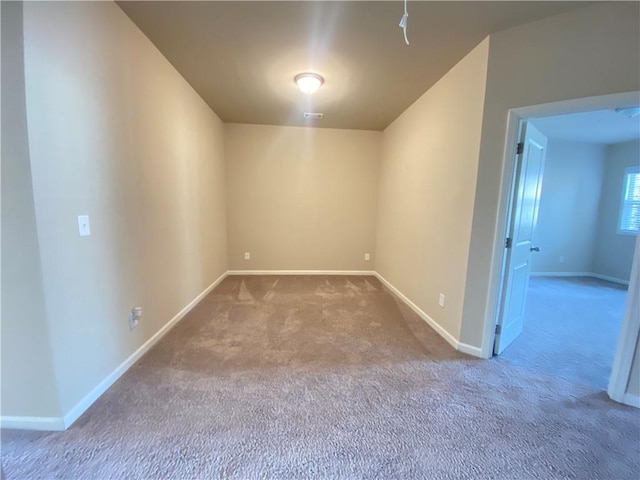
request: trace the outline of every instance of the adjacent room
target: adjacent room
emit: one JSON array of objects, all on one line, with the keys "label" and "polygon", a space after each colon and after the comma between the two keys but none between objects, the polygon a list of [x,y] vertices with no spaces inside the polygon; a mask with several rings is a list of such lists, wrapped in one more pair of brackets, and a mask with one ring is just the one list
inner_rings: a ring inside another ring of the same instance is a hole
[{"label": "adjacent room", "polygon": [[634,203],[640,201],[640,184],[636,176],[640,175],[640,108],[618,110],[606,110],[532,119],[528,122],[548,139],[536,225],[533,237],[534,248],[526,303],[523,333],[501,355],[501,359],[532,370],[573,379],[596,390],[606,390],[613,365],[614,355],[624,313],[640,217]]},{"label": "adjacent room", "polygon": [[[612,116],[640,106],[640,3],[634,2],[181,1],[1,2],[1,236],[1,447],[3,479],[416,478],[546,478],[633,479],[640,468],[640,327],[635,196],[625,205],[619,177],[640,164],[639,138],[581,138],[563,137],[551,118],[596,112]],[[522,189],[529,217],[514,221],[512,188],[527,164],[539,168],[532,192]],[[563,341],[556,305],[580,310],[585,336]],[[607,291],[616,303],[569,297],[552,282]],[[554,359],[531,334],[536,328],[551,343],[544,348],[571,347],[573,356]],[[519,125],[530,124],[549,138],[542,143],[521,143]],[[531,313],[509,307],[515,290],[529,294]],[[603,335],[598,307],[619,322]],[[619,202],[629,210],[620,233]],[[528,274],[517,278],[516,251]],[[554,299],[530,299],[545,289]]]}]

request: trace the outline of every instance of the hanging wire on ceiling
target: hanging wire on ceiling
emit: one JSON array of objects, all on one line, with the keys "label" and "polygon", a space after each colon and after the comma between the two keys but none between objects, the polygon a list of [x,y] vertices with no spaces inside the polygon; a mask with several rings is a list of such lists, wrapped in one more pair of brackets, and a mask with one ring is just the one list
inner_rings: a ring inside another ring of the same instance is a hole
[{"label": "hanging wire on ceiling", "polygon": [[399,28],[400,26],[403,30],[404,39],[406,44],[409,45],[409,43],[407,35],[407,30],[406,32],[407,26],[408,13],[407,8],[407,0],[404,0],[404,13],[399,23]]}]

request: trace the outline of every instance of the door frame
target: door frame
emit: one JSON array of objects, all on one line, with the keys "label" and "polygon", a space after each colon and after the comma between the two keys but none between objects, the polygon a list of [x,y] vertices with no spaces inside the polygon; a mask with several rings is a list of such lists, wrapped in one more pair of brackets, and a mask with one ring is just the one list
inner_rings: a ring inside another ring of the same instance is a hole
[{"label": "door frame", "polygon": [[[492,261],[489,279],[489,296],[485,313],[481,357],[488,358],[492,357],[495,338],[495,330],[501,305],[505,263],[504,241],[508,234],[508,221],[512,206],[514,178],[516,170],[516,149],[520,136],[521,125],[528,119],[625,107],[637,106],[640,91],[622,93],[576,99],[510,109],[507,118],[506,134],[502,162],[502,171],[496,227],[494,234]],[[623,401],[618,391],[626,389],[631,371],[632,358],[628,359],[629,351],[634,352],[638,337],[626,334],[633,332],[640,332],[640,318],[632,313],[633,306],[638,306],[640,294],[630,288],[627,298],[627,304],[614,360],[609,389],[610,395],[613,391],[617,401]],[[636,249],[633,262],[635,267],[640,261],[640,252]],[[627,357],[622,358],[623,352]]]},{"label": "door frame", "polygon": [[627,393],[627,388],[633,366],[633,361],[640,337],[640,295],[637,291],[640,287],[640,234],[636,238],[636,244],[628,291],[627,303],[618,340],[607,392],[611,399],[622,403],[640,408],[640,397]]}]

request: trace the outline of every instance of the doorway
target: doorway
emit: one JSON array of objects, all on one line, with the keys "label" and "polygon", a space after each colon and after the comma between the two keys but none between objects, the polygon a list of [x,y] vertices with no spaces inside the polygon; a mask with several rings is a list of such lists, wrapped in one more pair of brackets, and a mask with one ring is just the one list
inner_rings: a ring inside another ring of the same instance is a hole
[{"label": "doorway", "polygon": [[[549,309],[549,302],[571,303],[584,308],[583,319],[587,324],[585,312],[595,313],[599,307],[615,313],[613,322],[609,319],[610,333],[622,330],[636,335],[619,335],[617,351],[609,391],[611,397],[619,401],[623,400],[624,395],[616,394],[615,390],[625,389],[628,383],[637,336],[636,324],[640,323],[629,306],[624,316],[625,290],[619,283],[628,283],[630,264],[639,260],[633,260],[636,236],[627,236],[625,240],[631,246],[626,275],[606,275],[591,267],[576,270],[535,266],[534,256],[539,254],[541,247],[534,233],[538,217],[542,175],[547,147],[545,135],[539,136],[553,120],[550,116],[579,112],[584,119],[589,116],[586,111],[593,98],[553,105],[531,107],[511,111],[508,136],[515,152],[512,165],[505,165],[505,172],[512,171],[512,179],[508,188],[509,200],[505,210],[505,239],[499,295],[496,301],[498,315],[490,336],[496,354],[500,354],[520,336],[528,316],[534,315],[552,321],[539,325],[553,341],[550,346],[557,354],[563,345],[573,347],[575,352],[586,353],[580,350],[580,335],[570,335],[562,339],[552,336],[559,333],[560,328],[553,329],[553,314],[566,317],[566,312]],[[577,243],[566,245],[567,253],[559,254],[549,242],[543,242],[542,251],[552,250],[553,257],[559,265],[568,260],[574,266],[576,253],[579,249]],[[602,346],[608,343],[607,368],[610,373],[612,352],[615,348],[615,337],[607,342],[596,334],[593,345]],[[619,100],[611,97],[599,102],[604,108],[602,113],[622,117],[612,110]],[[536,273],[547,273],[546,276],[535,277],[530,289],[532,263]],[[605,386],[595,373],[593,384],[603,391]],[[585,298],[601,298],[590,308]],[[520,339],[513,347],[524,349],[527,342]],[[576,363],[585,363],[584,355],[573,356]],[[573,371],[584,379],[583,371],[578,367]],[[529,308],[537,313],[527,312],[527,300],[534,302]],[[630,139],[603,140],[609,144]],[[588,327],[597,330],[606,326],[592,324]],[[568,363],[557,355],[556,363]],[[564,368],[550,368],[550,371],[562,372]],[[572,223],[565,223],[564,229],[572,229]],[[510,351],[507,356],[517,356],[518,352]],[[565,296],[557,295],[561,289],[565,290]],[[593,145],[595,139],[589,137],[587,141]],[[629,305],[638,299],[629,298]],[[601,359],[602,352],[593,355]],[[620,207],[618,195],[616,208]],[[632,284],[633,296],[637,296]],[[604,317],[596,314],[594,318]],[[583,350],[589,350],[585,344]]]}]

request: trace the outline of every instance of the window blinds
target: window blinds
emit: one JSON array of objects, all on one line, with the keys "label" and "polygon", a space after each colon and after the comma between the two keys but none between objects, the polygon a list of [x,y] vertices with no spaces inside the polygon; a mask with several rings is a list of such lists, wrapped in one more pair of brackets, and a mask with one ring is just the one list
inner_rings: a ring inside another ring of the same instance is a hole
[{"label": "window blinds", "polygon": [[640,228],[640,167],[633,167],[626,170],[625,175],[619,230],[628,233],[637,233]]}]

